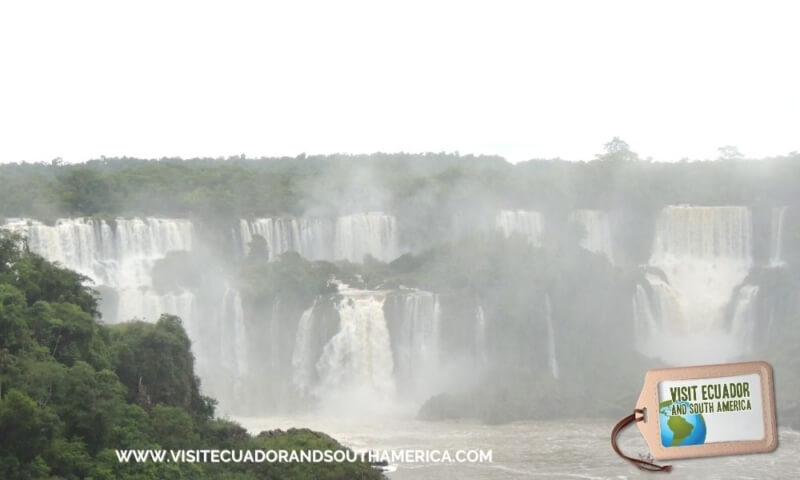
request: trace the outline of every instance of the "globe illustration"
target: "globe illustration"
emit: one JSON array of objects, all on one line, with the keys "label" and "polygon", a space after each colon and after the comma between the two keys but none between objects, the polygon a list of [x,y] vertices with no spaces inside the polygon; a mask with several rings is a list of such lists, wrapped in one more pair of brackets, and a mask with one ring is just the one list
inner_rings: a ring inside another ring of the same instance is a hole
[{"label": "globe illustration", "polygon": [[680,402],[666,401],[659,404],[659,417],[662,445],[666,447],[694,445],[704,444],[706,436],[706,424],[702,414],[692,413],[688,413],[684,415],[673,415],[673,403],[677,405],[684,405],[688,412],[689,402]]}]

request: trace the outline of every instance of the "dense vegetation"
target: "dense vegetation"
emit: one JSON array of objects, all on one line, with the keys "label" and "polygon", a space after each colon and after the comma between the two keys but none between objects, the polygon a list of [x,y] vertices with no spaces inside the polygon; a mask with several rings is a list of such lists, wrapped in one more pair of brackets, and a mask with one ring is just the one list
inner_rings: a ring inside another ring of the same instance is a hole
[{"label": "dense vegetation", "polygon": [[313,209],[353,209],[359,211],[380,208],[395,212],[423,212],[426,206],[449,210],[458,207],[493,206],[570,210],[580,206],[605,209],[634,203],[651,207],[671,203],[689,203],[701,205],[736,204],[798,204],[800,199],[795,183],[800,176],[800,153],[754,161],[733,156],[713,161],[658,163],[639,158],[624,142],[616,140],[594,161],[533,160],[512,165],[498,157],[446,154],[397,154],[302,156],[295,158],[161,159],[105,158],[71,166],[56,160],[50,163],[0,164],[0,215],[44,218],[56,215],[95,215],[146,214],[259,216],[298,213]]},{"label": "dense vegetation", "polygon": [[143,215],[188,217],[215,226],[228,225],[240,218],[280,215],[307,215],[376,210],[391,211],[403,226],[403,242],[413,247],[448,238],[464,222],[484,212],[504,208],[534,209],[554,219],[576,208],[614,209],[631,224],[620,231],[628,237],[617,239],[631,255],[631,263],[643,263],[649,241],[646,237],[654,211],[666,204],[722,205],[727,204],[751,206],[759,222],[769,215],[765,211],[775,205],[800,205],[800,191],[795,184],[800,175],[800,153],[755,161],[724,151],[720,160],[659,163],[639,158],[623,141],[615,138],[594,161],[533,160],[512,165],[498,157],[440,153],[307,156],[292,158],[163,159],[105,158],[75,165],[64,164],[57,159],[50,163],[0,164],[0,218],[26,216],[45,221],[64,216],[94,216],[105,217]]},{"label": "dense vegetation", "polygon": [[21,238],[0,232],[0,478],[11,479],[139,479],[212,478],[235,479],[293,478],[358,479],[380,478],[379,474],[366,464],[308,464],[120,463],[114,449],[342,449],[331,437],[305,430],[273,431],[252,438],[240,425],[213,417],[215,401],[199,394],[199,381],[194,373],[190,343],[178,317],[164,315],[155,325],[138,322],[109,326],[98,324],[96,293],[82,285],[83,278],[23,249]]},{"label": "dense vegetation", "polygon": [[[0,217],[28,216],[47,221],[62,216],[153,215],[191,217],[211,250],[173,253],[157,265],[153,280],[158,290],[200,289],[214,277],[237,278],[253,333],[266,326],[272,305],[278,297],[285,316],[295,322],[317,297],[334,295],[328,281],[332,275],[352,285],[374,288],[416,287],[442,294],[452,324],[475,313],[457,310],[478,298],[488,318],[503,319],[503,332],[487,338],[494,367],[481,387],[465,392],[444,392],[426,404],[423,417],[469,416],[495,421],[562,414],[619,414],[614,408],[632,403],[645,368],[653,362],[636,353],[630,333],[631,295],[635,284],[641,282],[651,247],[655,212],[666,204],[745,205],[752,208],[755,234],[753,245],[756,267],[749,282],[761,286],[762,305],[759,318],[776,318],[769,337],[756,339],[751,355],[774,362],[778,385],[786,394],[778,396],[782,425],[800,425],[797,349],[800,341],[800,304],[795,295],[800,285],[800,208],[788,209],[782,268],[761,268],[769,257],[771,216],[774,206],[800,206],[800,153],[755,161],[727,151],[716,161],[657,163],[640,158],[618,139],[593,161],[534,160],[512,165],[497,157],[462,156],[455,154],[394,154],[313,156],[292,158],[164,159],[151,161],[127,158],[93,160],[81,165],[47,164],[8,164],[0,166]],[[397,216],[403,244],[414,251],[386,265],[369,258],[362,264],[310,262],[293,253],[267,263],[262,239],[255,237],[248,257],[237,257],[230,233],[238,218],[277,215],[318,215],[382,209]],[[478,232],[470,224],[500,208],[539,210],[547,223],[542,248],[533,248],[522,240]],[[574,208],[605,209],[615,211],[614,242],[620,253],[614,264],[579,247],[583,233],[566,220]],[[546,370],[545,347],[542,343],[527,345],[524,339],[546,337],[541,330],[545,292],[552,298],[562,351],[582,353],[560,357],[560,381],[554,382]],[[266,397],[277,389],[261,376],[250,379],[260,406],[280,407],[280,400]],[[101,328],[110,343],[142,336],[148,325]],[[295,325],[287,325],[282,355],[290,359]],[[180,397],[198,412],[208,408],[200,397],[185,396]],[[136,373],[114,370],[123,382],[134,382]],[[601,378],[608,388],[593,389]],[[135,400],[134,390],[127,389],[127,400]],[[553,397],[566,400],[551,405]]]}]

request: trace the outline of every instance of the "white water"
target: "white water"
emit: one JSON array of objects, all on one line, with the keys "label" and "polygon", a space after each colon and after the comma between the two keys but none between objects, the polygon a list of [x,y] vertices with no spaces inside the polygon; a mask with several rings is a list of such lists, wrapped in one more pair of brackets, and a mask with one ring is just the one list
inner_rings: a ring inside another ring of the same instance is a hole
[{"label": "white water", "polygon": [[[750,210],[744,207],[702,207],[674,206],[664,208],[658,219],[650,265],[657,267],[666,274],[667,282],[655,274],[647,274],[655,300],[646,306],[642,295],[636,292],[634,315],[647,315],[647,309],[659,318],[658,322],[640,318],[635,321],[640,329],[645,325],[658,324],[658,328],[646,335],[649,339],[640,343],[645,346],[643,353],[659,357],[672,364],[702,361],[726,361],[735,356],[744,340],[726,329],[724,314],[736,287],[745,279],[752,265],[752,227]],[[650,308],[654,302],[658,309]]]},{"label": "white water", "polygon": [[548,361],[548,367],[553,378],[558,380],[559,376],[555,335],[555,330],[552,315],[552,307],[549,294],[545,294],[545,317],[547,329]]},{"label": "white water", "polygon": [[203,393],[211,396],[219,401],[218,412],[225,414],[236,411],[250,370],[247,326],[245,321],[241,295],[237,289],[226,285],[221,296],[213,302],[215,308],[207,314],[199,312],[184,319],[192,345],[192,350],[195,356],[198,375],[201,379]]},{"label": "white water", "polygon": [[733,336],[741,341],[741,345],[737,350],[742,353],[747,354],[752,352],[752,340],[756,333],[757,325],[756,306],[759,290],[759,286],[749,285],[744,285],[739,290],[735,299],[730,331]]},{"label": "white water", "polygon": [[724,309],[730,301],[733,290],[744,280],[752,264],[751,249],[752,227],[749,209],[742,207],[668,207],[663,210],[658,222],[657,232],[650,264],[658,267],[666,274],[673,291],[681,314],[680,318],[671,318],[670,325],[675,331],[690,332],[706,331],[719,328],[722,324]]},{"label": "white water", "polygon": [[313,260],[348,260],[352,262],[362,262],[365,255],[370,255],[381,261],[391,261],[399,255],[397,224],[395,217],[381,212],[366,212],[330,218],[282,217],[257,219],[250,221],[240,220],[240,236],[244,251],[248,251],[248,246],[255,234],[260,235],[266,240],[269,258],[274,259],[277,255],[294,250],[304,257]]},{"label": "white water", "polygon": [[589,251],[606,255],[609,260],[613,262],[614,259],[610,226],[607,212],[596,210],[575,210],[570,215],[570,221],[575,222],[582,226],[585,231],[586,235],[581,242],[581,246]]},{"label": "white water", "polygon": [[104,319],[112,323],[137,318],[153,321],[164,312],[184,316],[191,313],[192,294],[173,294],[161,295],[152,290],[152,269],[156,261],[165,257],[168,252],[191,250],[193,227],[189,220],[156,218],[116,218],[113,223],[89,218],[76,218],[60,219],[52,226],[30,219],[12,219],[3,227],[26,236],[31,251],[91,278],[95,286],[105,286],[117,291],[118,303],[113,312],[104,312]]},{"label": "white water", "polygon": [[355,290],[340,284],[339,291],[342,298],[337,307],[340,319],[339,330],[324,347],[316,368],[321,381],[316,390],[317,396],[323,400],[323,405],[334,408],[359,407],[366,405],[380,403],[393,399],[395,394],[394,369],[389,333],[384,314],[383,305],[386,299],[386,292]]},{"label": "white water", "polygon": [[314,331],[315,325],[313,313],[316,304],[316,300],[313,305],[303,312],[299,321],[292,357],[292,378],[293,384],[301,397],[305,397],[310,391],[315,375],[315,362],[313,346]]},{"label": "white water", "polygon": [[219,328],[221,353],[219,360],[223,367],[238,377],[246,375],[248,370],[247,351],[247,335],[240,292],[236,289],[228,287],[223,295],[220,316]]},{"label": "white water", "polygon": [[509,237],[515,233],[520,234],[526,238],[533,246],[541,246],[541,238],[543,227],[543,223],[541,214],[535,211],[517,210],[502,210],[496,215],[495,222],[496,228],[503,233],[504,236]]},{"label": "white water", "polygon": [[418,290],[402,290],[391,297],[397,306],[394,311],[398,313],[392,340],[394,359],[394,373],[398,381],[404,388],[404,393],[410,395],[430,393],[426,387],[436,374],[439,362],[440,326],[441,313],[438,296],[430,292]]},{"label": "white water", "polygon": [[475,324],[475,345],[477,365],[479,368],[483,368],[487,367],[489,362],[487,342],[487,325],[484,311],[481,304],[479,302],[476,307]]},{"label": "white water", "polygon": [[650,341],[654,333],[658,331],[658,326],[656,322],[656,316],[647,291],[643,285],[636,284],[636,292],[632,301],[633,305],[634,319],[634,334],[637,349],[642,352],[649,351],[648,341]]},{"label": "white water", "polygon": [[779,266],[784,264],[782,256],[783,244],[784,221],[787,208],[787,206],[777,208],[773,208],[771,219],[771,237],[770,264],[773,266]]}]

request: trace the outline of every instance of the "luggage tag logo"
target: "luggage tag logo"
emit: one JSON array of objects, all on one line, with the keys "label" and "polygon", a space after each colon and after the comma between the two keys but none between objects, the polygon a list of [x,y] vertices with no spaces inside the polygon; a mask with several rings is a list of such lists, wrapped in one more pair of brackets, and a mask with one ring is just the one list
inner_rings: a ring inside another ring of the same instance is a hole
[{"label": "luggage tag logo", "polygon": [[631,422],[636,423],[647,444],[653,458],[658,460],[770,452],[775,449],[778,443],[775,412],[774,387],[771,366],[764,361],[648,370],[634,413],[619,422],[612,431],[612,446],[618,454],[641,469],[651,471],[671,471],[671,465],[663,466],[624,455],[616,444],[616,435]]}]

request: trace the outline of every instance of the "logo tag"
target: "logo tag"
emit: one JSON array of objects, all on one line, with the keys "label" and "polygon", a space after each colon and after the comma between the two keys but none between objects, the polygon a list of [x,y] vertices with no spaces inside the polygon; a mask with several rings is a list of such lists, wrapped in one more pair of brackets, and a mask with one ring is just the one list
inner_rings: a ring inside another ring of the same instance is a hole
[{"label": "logo tag", "polygon": [[777,435],[772,368],[765,362],[742,363],[648,370],[636,408],[644,413],[636,422],[653,456],[656,460],[768,452],[777,448]]}]

